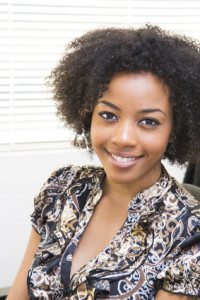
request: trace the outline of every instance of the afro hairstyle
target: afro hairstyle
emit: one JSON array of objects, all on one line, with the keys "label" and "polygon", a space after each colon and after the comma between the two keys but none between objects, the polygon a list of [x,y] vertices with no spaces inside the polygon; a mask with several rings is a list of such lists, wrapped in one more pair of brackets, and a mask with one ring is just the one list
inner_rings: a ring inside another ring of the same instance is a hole
[{"label": "afro hairstyle", "polygon": [[[172,138],[166,150],[165,156],[170,161],[182,164],[196,157],[200,152],[200,49],[200,45],[195,41],[190,38],[165,31],[159,27],[147,24],[143,27],[138,29],[128,28],[113,28],[97,29],[89,32],[69,43],[63,56],[57,65],[51,73],[48,83],[52,87],[53,96],[56,102],[58,113],[62,120],[76,132],[76,136],[74,142],[76,146],[86,147],[87,143],[92,151],[90,139],[90,130],[92,113],[98,99],[102,96],[113,76],[118,73],[125,72],[133,73],[146,72],[150,72],[159,78],[169,88],[170,94],[170,100],[173,110],[173,131]],[[80,143],[78,136],[83,135],[86,143]]]}]

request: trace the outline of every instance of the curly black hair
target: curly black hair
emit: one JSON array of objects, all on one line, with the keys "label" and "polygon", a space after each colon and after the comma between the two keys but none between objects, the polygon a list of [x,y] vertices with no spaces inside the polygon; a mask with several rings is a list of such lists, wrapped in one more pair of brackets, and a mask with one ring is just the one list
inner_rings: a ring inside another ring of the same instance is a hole
[{"label": "curly black hair", "polygon": [[[138,29],[128,28],[115,28],[97,29],[89,32],[69,43],[64,55],[49,77],[49,83],[52,88],[54,98],[57,104],[58,113],[63,121],[75,131],[78,136],[84,132],[87,142],[91,147],[90,138],[90,129],[92,113],[97,101],[102,95],[114,75],[120,72],[129,72],[133,73],[146,72],[150,72],[156,76],[169,87],[170,95],[170,99],[173,108],[174,122],[173,134],[172,139],[166,150],[165,156],[172,162],[177,162],[182,164],[196,157],[200,152],[200,45],[188,37],[170,33],[158,27],[147,24],[142,28]],[[80,146],[76,135],[75,142],[75,146]]]}]

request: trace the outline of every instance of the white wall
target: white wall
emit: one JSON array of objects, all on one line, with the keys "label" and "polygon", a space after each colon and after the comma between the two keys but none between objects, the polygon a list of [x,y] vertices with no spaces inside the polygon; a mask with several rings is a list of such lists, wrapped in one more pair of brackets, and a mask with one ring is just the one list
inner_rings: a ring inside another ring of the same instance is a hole
[{"label": "white wall", "polygon": [[[41,187],[41,186],[53,170],[71,163],[76,164],[89,164],[93,163],[98,164],[98,160],[94,159],[92,162],[89,156],[85,151],[75,150],[68,150],[60,152],[15,154],[5,154],[0,156],[0,161],[1,171],[0,176],[1,196],[0,203],[1,207],[0,212],[0,230],[1,242],[0,265],[0,288],[6,286],[10,286],[15,276],[23,255],[26,245],[31,227],[30,222],[30,215],[33,209],[33,197],[37,194]],[[174,176],[181,182],[183,178],[184,170],[180,170],[177,166],[173,167],[166,164],[166,166],[170,173]]]},{"label": "white wall", "polygon": [[89,156],[85,151],[67,150],[65,152],[39,153],[14,154],[10,155],[9,154],[0,156],[0,167],[1,165],[0,180],[1,193],[0,200],[0,233],[1,239],[0,262],[0,287],[11,285],[23,255],[31,227],[30,222],[30,215],[33,209],[33,198],[39,191],[43,183],[48,177],[52,171],[58,168],[71,163],[76,164],[84,164],[91,163]]}]

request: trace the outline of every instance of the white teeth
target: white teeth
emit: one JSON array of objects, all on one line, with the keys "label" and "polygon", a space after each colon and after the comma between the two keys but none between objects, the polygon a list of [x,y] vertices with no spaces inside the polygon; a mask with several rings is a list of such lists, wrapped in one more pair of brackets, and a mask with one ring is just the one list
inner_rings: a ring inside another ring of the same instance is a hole
[{"label": "white teeth", "polygon": [[126,163],[134,160],[134,158],[132,157],[123,157],[112,154],[112,156],[116,161]]}]

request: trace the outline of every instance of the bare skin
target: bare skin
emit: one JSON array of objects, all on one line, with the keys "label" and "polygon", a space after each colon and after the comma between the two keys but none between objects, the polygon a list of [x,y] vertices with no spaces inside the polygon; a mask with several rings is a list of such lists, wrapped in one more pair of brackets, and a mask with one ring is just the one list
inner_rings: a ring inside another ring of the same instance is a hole
[{"label": "bare skin", "polygon": [[[108,89],[103,98],[99,99],[98,103],[93,112],[91,131],[92,144],[95,151],[101,161],[106,173],[106,178],[103,196],[99,202],[77,248],[73,258],[71,273],[71,277],[83,266],[98,255],[109,243],[123,224],[127,216],[129,202],[136,193],[150,186],[159,178],[161,171],[161,159],[169,141],[173,125],[172,122],[172,111],[169,99],[169,92],[166,86],[157,78],[151,74],[124,74],[117,76],[112,80]],[[33,230],[31,236],[23,261],[7,300],[28,300],[26,283],[27,273],[30,266],[33,260],[34,254],[37,249],[40,239],[37,233]],[[195,298],[178,295],[159,290],[156,296],[156,300],[189,300]]]},{"label": "bare skin", "polygon": [[[24,257],[17,275],[12,287],[9,292],[8,297],[5,299],[10,300],[27,300],[29,299],[27,291],[27,284],[26,286],[27,274],[28,270],[32,263],[34,255],[38,247],[40,241],[40,237],[36,232],[34,229],[32,229],[30,237]],[[172,294],[162,290],[159,290],[156,296],[155,300],[191,300],[195,298],[192,297],[184,296]],[[77,270],[79,268],[81,264],[87,263],[88,260],[86,261],[79,259],[79,266],[74,263],[74,264]],[[91,245],[91,243],[89,248],[86,240],[85,238],[85,245],[82,244],[82,248],[85,252],[84,248],[88,250],[90,249]],[[95,252],[91,253],[90,251],[90,255],[95,255]],[[99,252],[102,248],[101,244],[101,249],[99,247]],[[90,229],[91,231],[92,229],[92,225]],[[104,241],[105,244],[108,241]],[[196,298],[195,299],[200,299],[198,298],[194,297]],[[119,228],[119,223],[118,226]],[[96,250],[98,253],[97,249]]]},{"label": "bare skin", "polygon": [[[172,113],[168,97],[169,97],[167,88],[153,76],[145,74],[123,74],[113,78],[106,93],[98,102],[93,112],[91,131],[91,137],[93,148],[101,161],[107,175],[104,187],[104,195],[97,206],[95,211],[90,221],[76,250],[72,263],[71,276],[101,252],[121,227],[126,219],[128,204],[133,197],[137,192],[150,186],[159,178],[161,170],[160,165],[161,157],[164,152],[171,134],[172,126]],[[171,294],[164,291],[159,291],[155,300],[182,300],[191,299],[191,297]],[[123,159],[115,159],[116,156],[121,156]],[[129,160],[125,161],[128,156]]]},{"label": "bare skin", "polygon": [[[99,203],[96,208],[95,212],[92,217],[77,248],[73,258],[71,272],[71,277],[86,264],[91,260],[97,256],[109,243],[123,224],[127,216],[127,208],[128,204],[127,200],[122,208],[121,202],[115,198],[109,200],[108,197],[104,196]],[[194,299],[193,297],[178,295],[167,292],[163,290],[159,290],[156,296],[155,300],[190,300]]]},{"label": "bare skin", "polygon": [[27,277],[28,269],[29,269],[31,265],[36,251],[40,242],[40,235],[33,229],[32,229],[27,247],[20,267],[14,282],[12,286],[6,299],[9,300],[27,300],[29,299],[27,289]]},{"label": "bare skin", "polygon": [[122,208],[121,203],[116,201],[109,201],[108,196],[103,196],[96,208],[94,213],[86,229],[73,257],[71,272],[71,278],[75,272],[76,272],[83,266],[98,255],[109,243],[116,234],[117,232],[122,226],[127,216],[127,210],[128,204],[125,203]]}]

